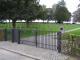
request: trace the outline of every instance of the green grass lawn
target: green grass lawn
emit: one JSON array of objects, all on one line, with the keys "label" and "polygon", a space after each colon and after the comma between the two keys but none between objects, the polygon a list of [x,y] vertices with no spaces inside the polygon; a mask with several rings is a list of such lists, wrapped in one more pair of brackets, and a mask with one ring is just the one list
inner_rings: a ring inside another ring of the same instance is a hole
[{"label": "green grass lawn", "polygon": [[77,30],[70,32],[70,34],[79,35],[80,37],[80,29],[78,30]]},{"label": "green grass lawn", "polygon": [[[16,23],[16,28],[22,29],[23,31],[21,34],[21,36],[29,36],[34,35],[33,30],[36,29],[42,31],[38,34],[47,34],[46,30],[47,31],[58,32],[59,31],[61,26],[65,27],[64,28],[64,30],[69,30],[73,29],[80,28],[80,25],[78,24],[58,24],[46,23],[42,24],[44,23],[30,23],[28,27],[27,27],[26,23]],[[0,28],[6,29],[4,28],[8,29],[11,29],[12,27],[12,23],[8,23],[4,24],[0,24]],[[71,32],[69,33],[73,34],[79,34],[80,35],[79,31],[80,33],[80,30]]]},{"label": "green grass lawn", "polygon": [[[77,28],[79,28],[80,26],[79,24],[55,24],[45,23],[47,24],[39,23],[33,23],[29,24],[29,27],[26,26],[26,23],[16,23],[16,28],[27,29],[31,29],[29,30],[35,29],[43,31],[54,31],[55,32],[59,31],[60,27],[63,26],[65,30],[69,30]],[[6,23],[8,24],[0,24],[0,28],[8,28],[6,29],[12,28],[12,24],[10,23]]]}]

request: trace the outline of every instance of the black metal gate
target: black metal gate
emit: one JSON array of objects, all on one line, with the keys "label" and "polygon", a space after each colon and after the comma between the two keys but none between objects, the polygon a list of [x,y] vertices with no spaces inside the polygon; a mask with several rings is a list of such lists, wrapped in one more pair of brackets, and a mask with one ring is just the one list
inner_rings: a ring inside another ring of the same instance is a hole
[{"label": "black metal gate", "polygon": [[73,35],[67,34],[69,33],[64,33],[62,34],[61,32],[55,33],[52,31],[47,31],[33,30],[29,29],[31,30],[21,29],[22,30],[18,29],[0,29],[0,41],[9,41],[19,43],[17,44],[22,44],[29,45],[41,48],[49,49],[54,50],[58,50],[58,52],[61,52],[66,54],[70,54],[79,55],[80,57],[80,36]]},{"label": "black metal gate", "polygon": [[21,30],[20,35],[20,43],[23,44],[30,45],[38,47],[43,48],[54,50],[58,49],[57,48],[57,33],[55,33],[52,31],[46,31],[32,30]]}]

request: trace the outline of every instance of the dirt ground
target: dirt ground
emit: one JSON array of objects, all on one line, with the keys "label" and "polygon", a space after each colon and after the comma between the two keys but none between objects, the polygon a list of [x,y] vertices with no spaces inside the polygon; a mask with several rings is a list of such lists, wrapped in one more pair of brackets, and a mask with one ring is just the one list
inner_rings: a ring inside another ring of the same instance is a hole
[{"label": "dirt ground", "polygon": [[66,60],[80,60],[80,58],[78,57],[70,57]]}]

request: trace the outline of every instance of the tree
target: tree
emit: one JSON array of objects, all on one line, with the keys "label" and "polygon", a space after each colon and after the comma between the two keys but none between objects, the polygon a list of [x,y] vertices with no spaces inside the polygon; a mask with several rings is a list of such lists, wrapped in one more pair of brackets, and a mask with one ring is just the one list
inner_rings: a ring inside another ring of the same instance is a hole
[{"label": "tree", "polygon": [[52,7],[53,15],[53,17],[56,10],[57,4],[54,4]]},{"label": "tree", "polygon": [[54,4],[52,7],[53,15],[52,13],[53,17],[53,20],[55,20],[55,24],[56,23],[56,19],[54,19],[54,17],[57,5],[58,4]]},{"label": "tree", "polygon": [[69,19],[71,15],[71,14],[66,7],[65,4],[64,0],[63,0],[57,4],[55,13],[54,14],[54,19],[58,20],[57,21],[57,23],[63,23],[63,21],[68,20],[69,20]]},{"label": "tree", "polygon": [[[14,29],[16,25],[15,24],[17,20],[18,18],[19,20],[20,15],[19,15],[22,7],[21,4],[22,6],[21,1],[22,0],[18,1],[20,0],[0,0],[0,15],[2,19],[7,19],[11,19],[13,24],[12,23]],[[4,18],[2,18],[2,17],[3,17]]]},{"label": "tree", "polygon": [[73,13],[73,21],[76,22],[80,22],[80,3],[78,6],[78,9],[74,12]]},{"label": "tree", "polygon": [[73,18],[75,22],[80,22],[80,8],[78,8],[78,10],[73,13]]},{"label": "tree", "polygon": [[62,1],[59,1],[58,5],[63,6],[61,7],[65,7],[66,4],[64,0],[60,0]]},{"label": "tree", "polygon": [[37,15],[37,19],[42,19],[44,24],[44,20],[46,20],[47,18],[47,10],[45,5],[41,6],[40,7],[39,14]]},{"label": "tree", "polygon": [[26,22],[27,24],[33,20],[37,19],[37,15],[39,14],[40,6],[39,4],[33,4],[29,6],[28,9],[27,15],[26,18]]},{"label": "tree", "polygon": [[47,8],[47,12],[48,18],[47,16],[48,21],[51,20],[52,20],[53,16],[53,12],[52,8]]},{"label": "tree", "polygon": [[39,6],[39,1],[37,0],[0,0],[0,17],[1,21],[3,19],[11,19],[12,21],[12,25],[14,29],[16,26],[16,22],[18,19],[21,20],[23,19],[27,21],[28,22],[33,19],[35,19],[38,14]]},{"label": "tree", "polygon": [[23,4],[23,8],[24,7],[22,11],[21,9],[21,15],[19,14],[26,22],[27,26],[28,26],[30,22],[33,22],[31,21],[37,19],[37,14],[38,16],[40,8],[39,1],[40,0],[24,0],[25,4]]}]

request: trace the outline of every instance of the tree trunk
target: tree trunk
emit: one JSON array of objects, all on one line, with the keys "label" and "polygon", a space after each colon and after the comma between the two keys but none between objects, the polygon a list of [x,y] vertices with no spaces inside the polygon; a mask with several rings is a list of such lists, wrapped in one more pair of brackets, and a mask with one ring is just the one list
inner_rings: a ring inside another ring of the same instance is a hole
[{"label": "tree trunk", "polygon": [[56,22],[58,21],[54,20],[56,24],[58,23]]},{"label": "tree trunk", "polygon": [[13,19],[12,22],[12,27],[15,28],[16,28],[16,19]]},{"label": "tree trunk", "polygon": [[9,18],[9,22],[10,24],[10,20]]},{"label": "tree trunk", "polygon": [[49,23],[49,20],[47,20],[47,23]]},{"label": "tree trunk", "polygon": [[44,21],[43,19],[43,23],[46,23]]},{"label": "tree trunk", "polygon": [[63,21],[57,21],[57,23],[62,24],[63,24]]},{"label": "tree trunk", "polygon": [[29,22],[30,21],[26,20],[26,26],[29,27]]}]

